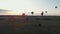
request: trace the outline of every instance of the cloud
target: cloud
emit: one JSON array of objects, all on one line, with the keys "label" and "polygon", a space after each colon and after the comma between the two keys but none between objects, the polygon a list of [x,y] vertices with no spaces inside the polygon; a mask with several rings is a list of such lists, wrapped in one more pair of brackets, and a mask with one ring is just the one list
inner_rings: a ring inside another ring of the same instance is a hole
[{"label": "cloud", "polygon": [[0,14],[4,14],[10,11],[12,10],[10,10],[0,9]]},{"label": "cloud", "polygon": [[0,13],[2,11],[10,11],[12,10],[8,10],[0,9]]}]

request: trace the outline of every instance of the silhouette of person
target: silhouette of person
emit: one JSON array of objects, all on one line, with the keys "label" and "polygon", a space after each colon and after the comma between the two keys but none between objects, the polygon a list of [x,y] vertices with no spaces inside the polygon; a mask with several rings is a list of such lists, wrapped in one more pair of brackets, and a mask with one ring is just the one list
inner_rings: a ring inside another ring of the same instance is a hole
[{"label": "silhouette of person", "polygon": [[11,15],[8,19],[10,25],[12,25],[14,21],[14,17],[12,16]]},{"label": "silhouette of person", "polygon": [[41,16],[43,16],[44,12],[43,13],[42,11]]},{"label": "silhouette of person", "polygon": [[28,23],[29,21],[29,17],[27,15],[25,18],[25,22]]}]

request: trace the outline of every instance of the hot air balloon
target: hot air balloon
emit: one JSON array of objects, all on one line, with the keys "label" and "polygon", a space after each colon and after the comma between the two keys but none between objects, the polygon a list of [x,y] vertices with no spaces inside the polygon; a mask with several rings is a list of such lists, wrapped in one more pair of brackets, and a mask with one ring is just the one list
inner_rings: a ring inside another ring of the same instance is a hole
[{"label": "hot air balloon", "polygon": [[43,16],[44,12],[42,10],[41,16]]},{"label": "hot air balloon", "polygon": [[57,6],[54,7],[57,8]]},{"label": "hot air balloon", "polygon": [[44,12],[47,13],[47,11]]},{"label": "hot air balloon", "polygon": [[32,16],[34,13],[35,12],[31,12]]}]

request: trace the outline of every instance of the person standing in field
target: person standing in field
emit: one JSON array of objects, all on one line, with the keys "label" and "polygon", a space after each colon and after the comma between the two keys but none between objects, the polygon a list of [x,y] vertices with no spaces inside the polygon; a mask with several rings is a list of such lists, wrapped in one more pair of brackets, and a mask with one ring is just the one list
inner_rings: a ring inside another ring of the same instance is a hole
[{"label": "person standing in field", "polygon": [[25,21],[27,24],[29,22],[29,18],[30,17],[26,16]]},{"label": "person standing in field", "polygon": [[11,15],[8,19],[10,25],[12,25],[14,21],[14,17],[12,16]]}]

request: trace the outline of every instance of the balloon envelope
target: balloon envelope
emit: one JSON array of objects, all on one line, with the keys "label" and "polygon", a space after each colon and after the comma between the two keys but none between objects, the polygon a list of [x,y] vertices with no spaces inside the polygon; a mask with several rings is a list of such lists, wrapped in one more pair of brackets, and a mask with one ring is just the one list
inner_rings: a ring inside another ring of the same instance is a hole
[{"label": "balloon envelope", "polygon": [[31,12],[31,14],[34,14],[34,12]]},{"label": "balloon envelope", "polygon": [[57,8],[57,6],[54,7]]},{"label": "balloon envelope", "polygon": [[47,13],[47,11],[44,12]]}]

